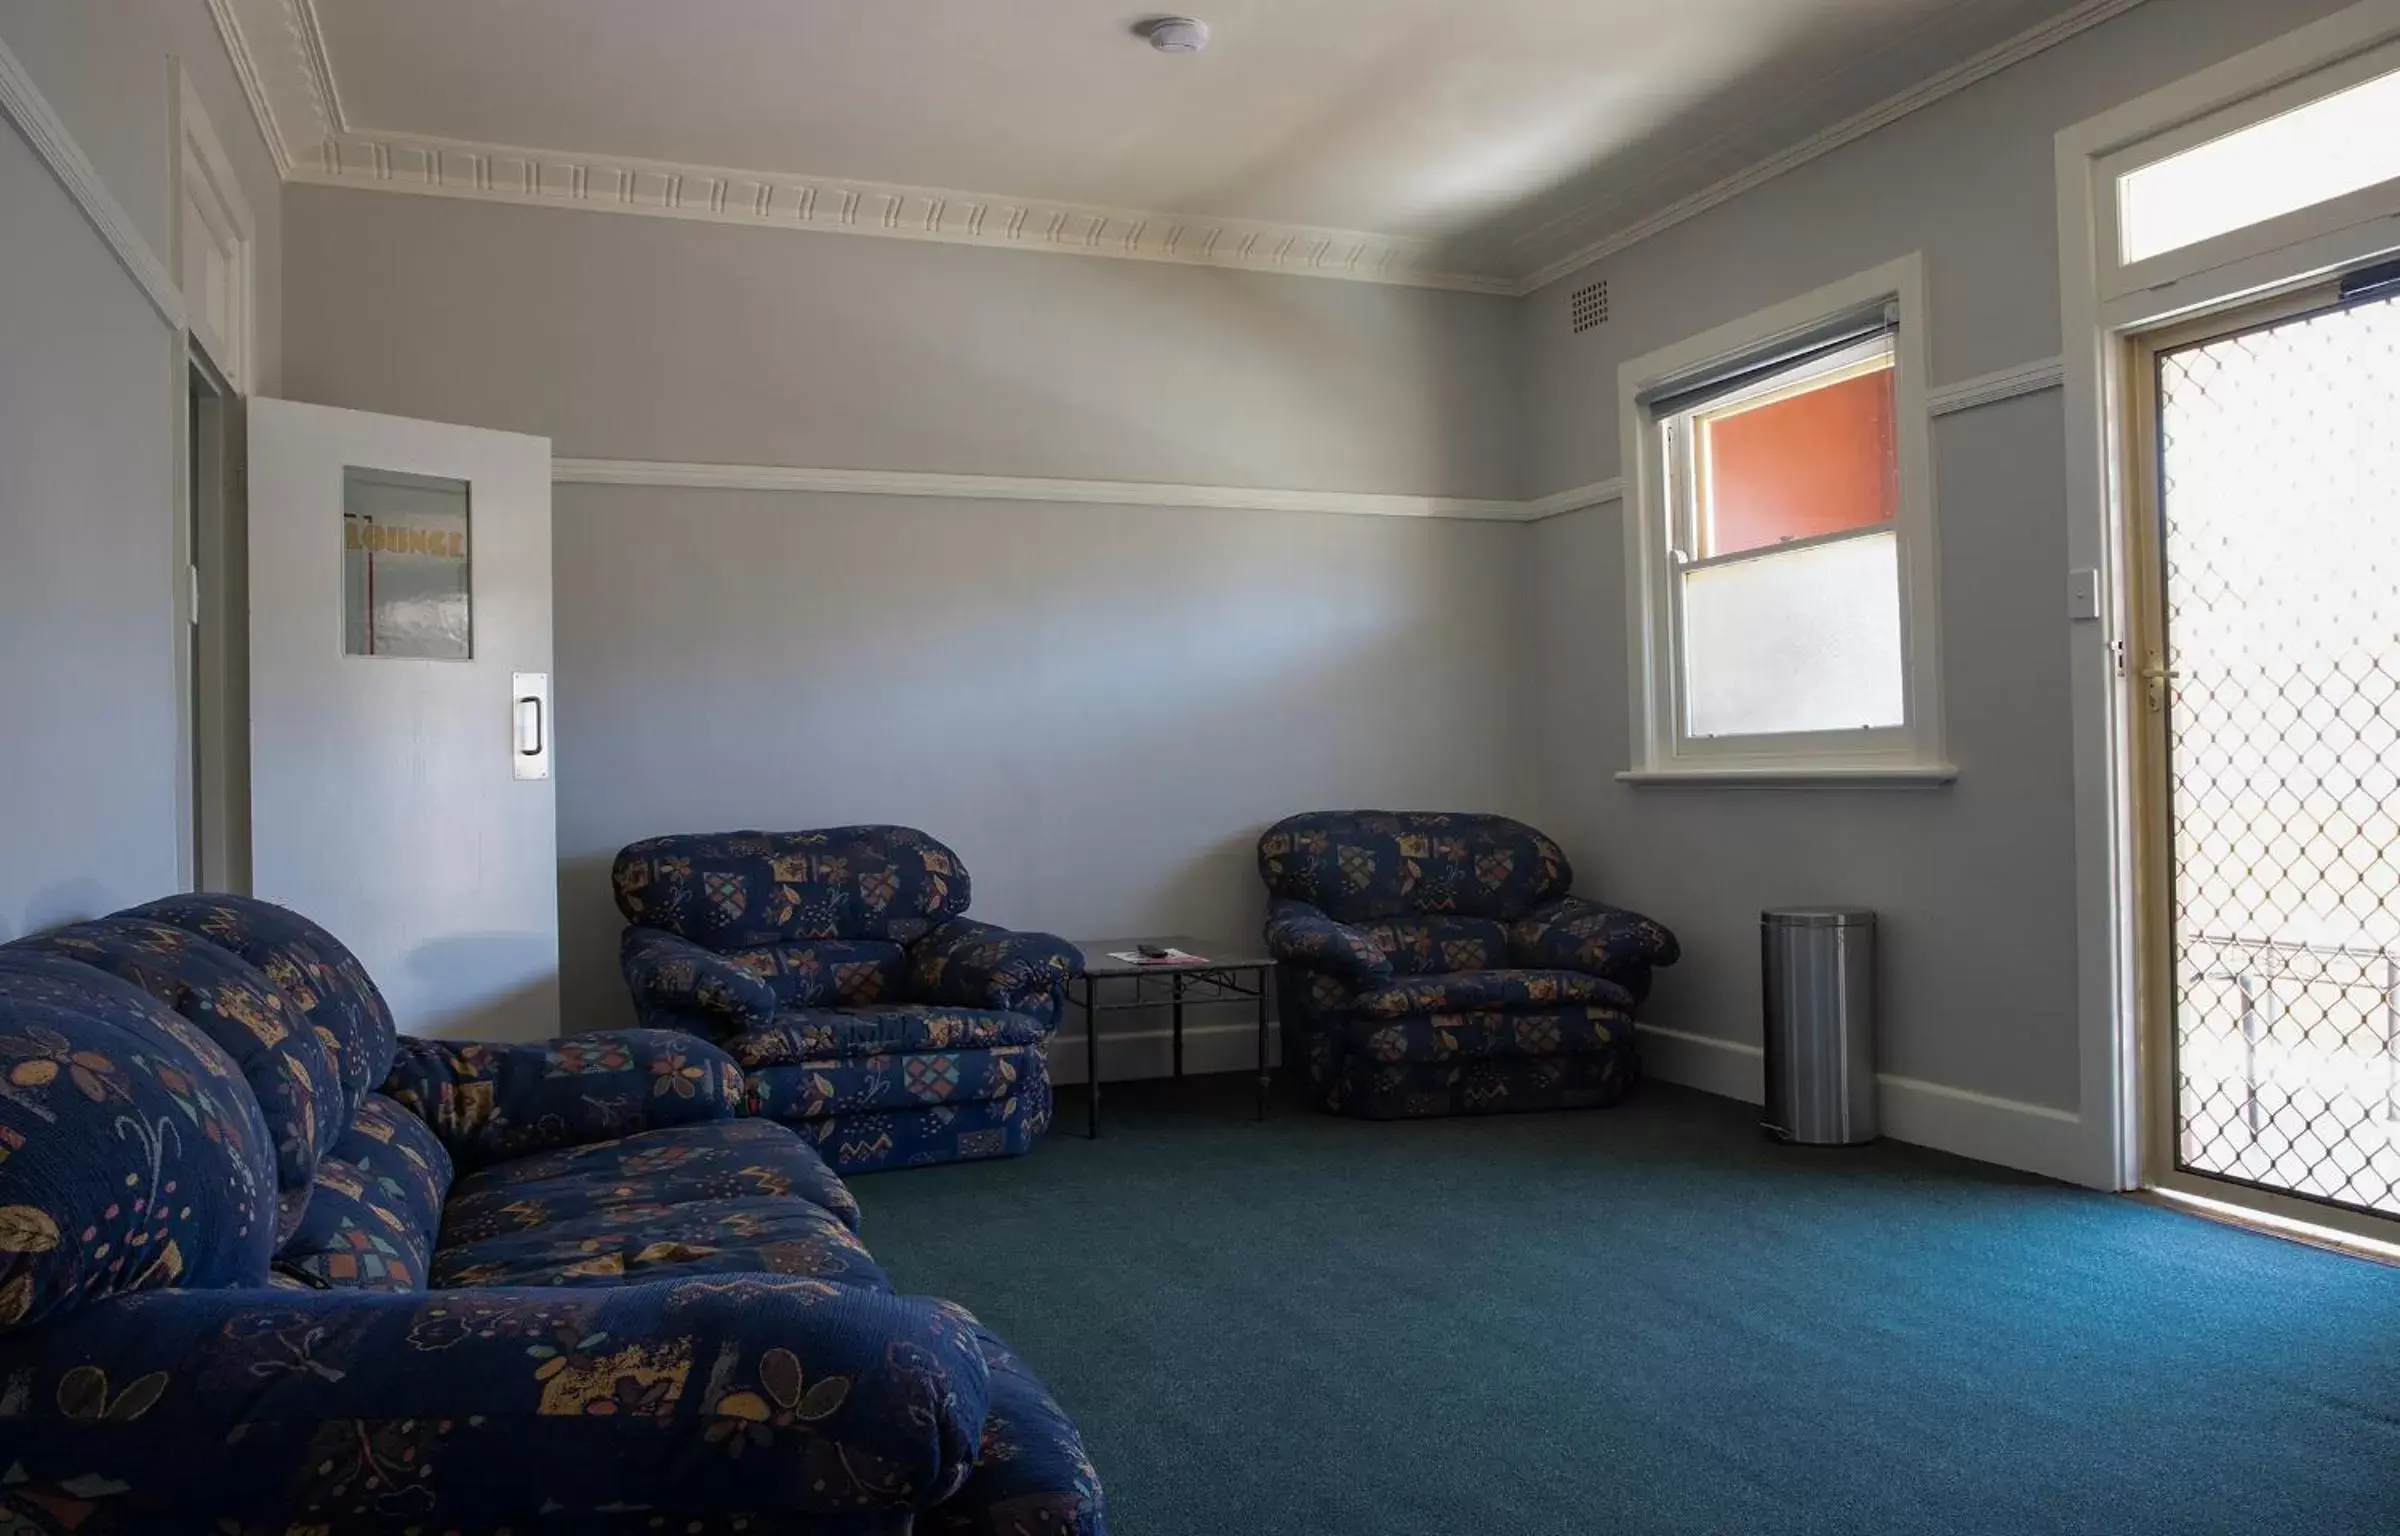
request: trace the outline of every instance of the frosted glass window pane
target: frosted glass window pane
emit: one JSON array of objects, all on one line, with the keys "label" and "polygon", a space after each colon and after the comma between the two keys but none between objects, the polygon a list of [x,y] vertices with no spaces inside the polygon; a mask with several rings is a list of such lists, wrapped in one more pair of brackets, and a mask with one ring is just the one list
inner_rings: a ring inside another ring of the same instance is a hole
[{"label": "frosted glass window pane", "polygon": [[2400,176],[2400,71],[2343,91],[2126,174],[2119,184],[2122,260],[2136,262],[2309,207]]},{"label": "frosted glass window pane", "polygon": [[343,598],[345,654],[358,656],[465,660],[471,658],[470,514],[468,482],[392,471],[345,467],[343,490]]},{"label": "frosted glass window pane", "polygon": [[1886,531],[1682,572],[1687,733],[1694,738],[1895,727],[1905,724],[1897,538]]}]

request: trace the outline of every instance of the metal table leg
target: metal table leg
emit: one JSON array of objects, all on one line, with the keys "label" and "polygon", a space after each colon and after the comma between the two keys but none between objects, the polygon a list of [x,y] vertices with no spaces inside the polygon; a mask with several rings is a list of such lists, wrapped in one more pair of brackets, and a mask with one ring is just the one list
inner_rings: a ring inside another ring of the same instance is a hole
[{"label": "metal table leg", "polygon": [[1087,1138],[1097,1140],[1099,1130],[1100,1071],[1097,1033],[1096,982],[1088,976],[1083,979],[1083,1006],[1086,1018],[1087,1088]]},{"label": "metal table leg", "polygon": [[1267,984],[1270,971],[1261,970],[1257,975],[1256,985],[1258,1073],[1257,1119],[1264,1121],[1267,1116],[1271,1082],[1268,1023]]},{"label": "metal table leg", "polygon": [[1173,1076],[1180,1080],[1184,1074],[1184,1012],[1185,978],[1182,972],[1172,974],[1172,1030]]}]

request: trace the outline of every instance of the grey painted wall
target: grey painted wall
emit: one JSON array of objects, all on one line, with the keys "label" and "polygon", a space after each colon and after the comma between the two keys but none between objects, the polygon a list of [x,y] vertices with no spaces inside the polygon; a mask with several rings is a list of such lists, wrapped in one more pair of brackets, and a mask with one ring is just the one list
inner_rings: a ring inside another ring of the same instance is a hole
[{"label": "grey painted wall", "polygon": [[[1886,912],[1884,1070],[1980,1093],[2073,1109],[2079,1095],[2073,988],[2075,952],[2062,398],[2055,391],[1937,420],[1934,431],[1950,754],[1963,776],[1948,789],[1626,787],[1611,777],[1628,764],[1626,632],[1619,507],[1606,505],[1533,529],[1542,800],[1558,834],[1611,892],[1651,909],[1683,934],[1688,959],[1659,986],[1652,1021],[1695,1033],[1753,1043],[1759,1037],[1755,915],[1763,905],[1834,900],[1874,905]],[[1616,475],[1618,363],[1915,249],[1927,253],[1935,385],[2053,357],[2061,350],[2053,141],[2058,130],[2337,8],[2336,0],[2153,0],[2122,17],[1539,292],[1521,308],[1537,493]],[[1578,338],[1567,333],[1568,293],[1602,274],[1611,284],[1611,322]]]},{"label": "grey painted wall", "polygon": [[899,821],[925,826],[958,848],[975,877],[975,912],[1003,922],[1086,935],[1148,931],[1253,934],[1265,908],[1253,865],[1256,833],[1295,808],[1360,803],[1525,807],[1519,726],[1521,529],[1489,524],[1126,507],[1014,505],[803,495],[561,487],[557,504],[559,796],[565,1018],[574,1026],[624,1011],[607,864],[625,841],[664,831]]},{"label": "grey painted wall", "polygon": [[172,62],[181,62],[230,161],[255,222],[257,376],[252,393],[278,394],[281,347],[281,184],[205,0],[0,0],[0,36],[25,67],[146,242],[173,271],[172,211],[177,171],[170,147]]},{"label": "grey painted wall", "polygon": [[550,435],[561,455],[1505,497],[1519,494],[1517,361],[1510,300],[1363,284],[428,198],[295,186],[287,199],[292,397]]},{"label": "grey painted wall", "polygon": [[[180,387],[172,371],[172,334],[67,193],[12,127],[0,132],[0,522],[0,937],[164,894],[178,883],[176,699],[173,543]],[[262,377],[272,380],[277,351],[278,187],[202,0],[130,3],[0,0],[0,31],[163,260],[167,252],[169,54],[184,57],[260,223]]]},{"label": "grey painted wall", "polygon": [[[624,1016],[607,863],[625,841],[665,831],[904,820],[953,842],[976,876],[979,915],[1073,932],[1253,932],[1263,910],[1250,850],[1262,825],[1295,809],[1374,802],[1529,809],[1521,527],[1384,518],[571,486],[558,489],[555,523],[563,997],[570,1028]],[[290,392],[313,401],[546,433],[565,455],[1496,496],[1517,495],[1514,307],[1506,300],[1297,279],[295,187],[287,207]]]}]

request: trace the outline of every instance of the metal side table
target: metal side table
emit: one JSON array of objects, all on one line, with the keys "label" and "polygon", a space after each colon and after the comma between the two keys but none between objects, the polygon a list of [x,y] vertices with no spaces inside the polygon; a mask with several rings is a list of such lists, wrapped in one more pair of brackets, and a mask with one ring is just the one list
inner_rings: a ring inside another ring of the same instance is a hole
[{"label": "metal side table", "polygon": [[[1100,1071],[1098,1015],[1166,1005],[1171,1009],[1174,1076],[1183,1077],[1184,1016],[1187,1003],[1211,1003],[1246,998],[1256,1003],[1258,1119],[1265,1119],[1271,1086],[1267,1001],[1276,962],[1256,940],[1237,942],[1204,941],[1186,936],[1074,940],[1085,961],[1079,994],[1070,986],[1069,1001],[1081,1007],[1085,1017],[1087,1068],[1087,1134],[1096,1140],[1099,1127]],[[1115,953],[1134,953],[1144,943],[1179,950],[1199,958],[1188,961],[1125,961],[1113,958]],[[1131,995],[1119,1001],[1099,1002],[1100,983],[1131,980]],[[1167,997],[1153,996],[1149,984],[1155,977],[1168,983]]]}]

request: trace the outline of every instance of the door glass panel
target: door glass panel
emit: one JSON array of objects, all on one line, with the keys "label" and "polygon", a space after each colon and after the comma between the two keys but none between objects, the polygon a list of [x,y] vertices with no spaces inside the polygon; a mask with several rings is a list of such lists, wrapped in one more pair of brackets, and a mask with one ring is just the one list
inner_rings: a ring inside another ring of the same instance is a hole
[{"label": "door glass panel", "polygon": [[2153,707],[2164,707],[2172,869],[2173,1075],[2177,1167],[2363,1210],[2400,1211],[2400,701],[2400,439],[2392,420],[2400,394],[2400,300],[2335,309],[2161,353],[2156,368],[2166,656]]},{"label": "door glass panel", "polygon": [[345,467],[343,517],[344,653],[357,656],[459,660],[471,659],[470,507],[467,481],[367,468]]}]

